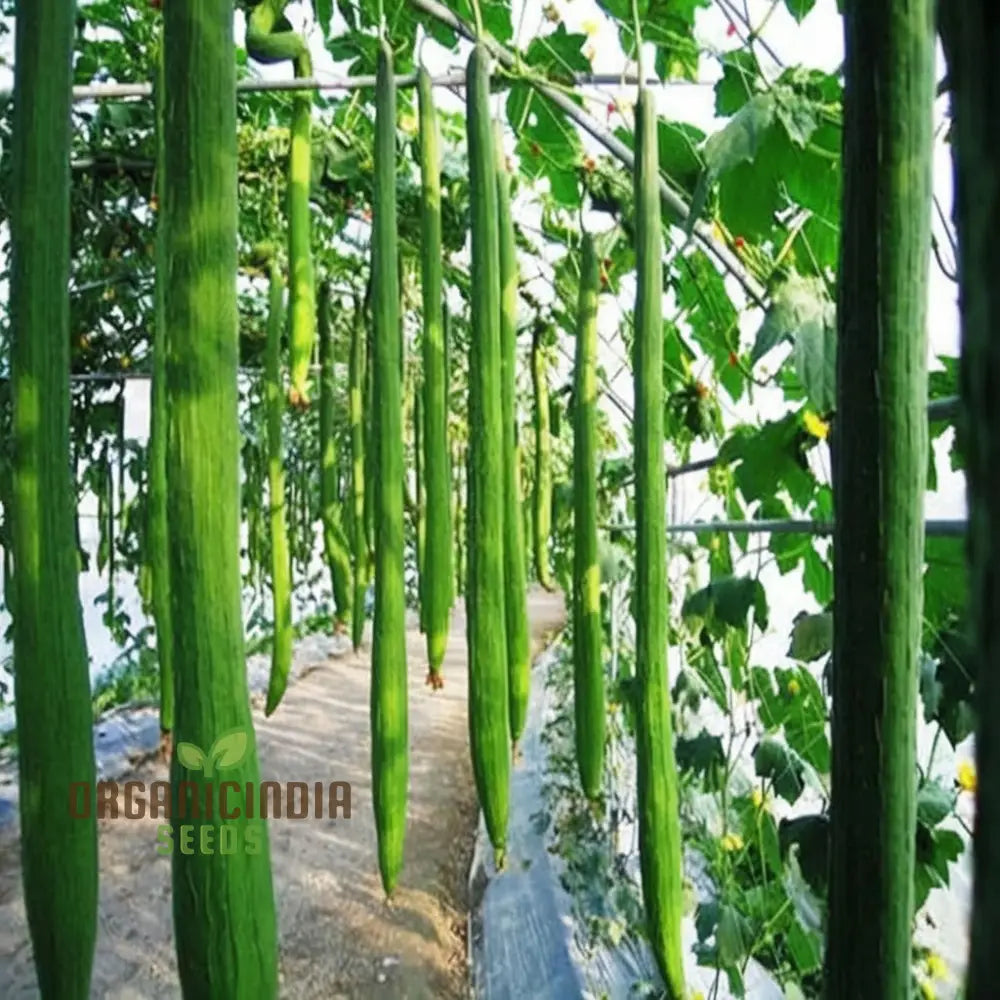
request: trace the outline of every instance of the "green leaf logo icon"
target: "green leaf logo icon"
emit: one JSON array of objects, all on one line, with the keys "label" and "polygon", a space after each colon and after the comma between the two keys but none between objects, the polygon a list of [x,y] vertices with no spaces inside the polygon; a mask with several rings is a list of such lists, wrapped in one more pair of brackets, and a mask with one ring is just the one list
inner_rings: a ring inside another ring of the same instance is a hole
[{"label": "green leaf logo icon", "polygon": [[177,757],[182,765],[189,770],[202,770],[205,766],[207,762],[207,758],[201,749],[196,745],[192,743],[182,741],[177,743],[176,748]]},{"label": "green leaf logo icon", "polygon": [[195,744],[181,741],[176,744],[177,757],[181,764],[189,770],[204,770],[206,780],[212,777],[214,770],[224,770],[236,767],[245,759],[249,746],[248,733],[241,728],[228,732],[217,738],[206,755],[202,749]]}]

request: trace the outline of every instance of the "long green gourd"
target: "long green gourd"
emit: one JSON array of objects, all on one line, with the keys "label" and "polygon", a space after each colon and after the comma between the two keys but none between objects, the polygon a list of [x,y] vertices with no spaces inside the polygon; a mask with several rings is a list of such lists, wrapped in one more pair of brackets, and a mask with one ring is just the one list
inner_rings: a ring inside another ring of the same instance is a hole
[{"label": "long green gourd", "polygon": [[600,602],[600,575],[596,521],[597,499],[596,417],[597,395],[597,312],[599,285],[599,265],[592,235],[585,232],[582,243],[573,395],[573,478],[574,540],[572,602],[574,678],[575,742],[581,784],[585,794],[592,800],[598,798],[602,782],[606,719],[603,655],[603,633]]},{"label": "long green gourd", "polygon": [[664,421],[662,287],[662,248],[655,94],[642,86],[636,108],[636,160],[635,179],[637,283],[633,356],[635,424],[636,589],[636,670],[637,692],[636,732],[639,841],[643,892],[649,939],[671,1000],[681,1000],[685,996],[681,923],[683,908],[682,858],[679,816],[678,776],[675,764],[667,658],[669,596],[666,557],[666,483],[663,451]]},{"label": "long green gourd", "polygon": [[453,519],[451,505],[450,461],[448,435],[448,382],[444,304],[440,176],[441,159],[437,118],[429,73],[421,67],[417,77],[418,89],[421,179],[421,282],[423,311],[422,352],[423,379],[422,386],[424,500],[430,515],[425,520],[424,558],[422,588],[428,661],[428,681],[435,687],[444,686],[441,669],[448,641],[453,590]]},{"label": "long green gourd", "polygon": [[368,303],[364,312],[371,318],[366,336],[365,368],[364,379],[365,384],[363,396],[364,405],[365,475],[365,534],[368,553],[368,576],[372,578],[374,571],[375,536],[374,532],[376,475],[377,467],[376,443],[374,435],[375,422],[373,409],[374,391],[374,311],[370,301],[372,286],[372,280],[369,285]]},{"label": "long green gourd", "polygon": [[346,632],[352,613],[352,577],[351,550],[343,525],[338,490],[337,449],[334,431],[335,403],[335,382],[330,317],[330,286],[327,280],[321,284],[318,299],[318,318],[320,370],[319,431],[320,463],[320,503],[325,555],[330,574],[335,607],[334,626],[336,632]]},{"label": "long green gourd", "polygon": [[375,595],[371,695],[373,794],[380,870],[385,893],[392,894],[403,862],[408,781],[408,687],[405,629],[403,481],[405,470],[403,445],[396,195],[396,95],[391,47],[382,38],[377,59],[373,228],[374,383],[373,412],[376,467],[375,486]]},{"label": "long green gourd", "polygon": [[484,44],[478,42],[473,49],[467,67],[467,120],[471,215],[471,286],[475,291],[469,354],[469,414],[467,546],[468,581],[466,599],[469,672],[469,720],[473,768],[480,803],[499,869],[504,863],[509,805],[510,749],[507,642],[504,593],[503,418],[501,391],[501,353],[498,207],[496,170],[489,99],[489,54]]},{"label": "long green gourd", "polygon": [[[309,198],[311,174],[311,130],[312,96],[311,91],[301,91],[294,94],[291,123],[287,203],[289,238],[289,334],[291,353],[291,375],[288,395],[291,405],[304,408],[309,405],[309,372],[316,332],[314,267],[312,258]],[[247,53],[255,61],[265,64],[293,61],[295,78],[305,79],[312,76],[312,61],[306,40],[292,30],[283,12],[289,0],[261,0],[248,14],[245,42]]]},{"label": "long green gourd", "polygon": [[284,400],[281,376],[281,332],[283,316],[283,281],[276,255],[268,251],[269,298],[264,373],[265,403],[267,418],[268,483],[273,609],[273,632],[272,655],[265,713],[268,717],[275,711],[285,692],[292,660],[293,644],[291,593],[291,565],[285,514],[286,495],[282,435]]},{"label": "long green gourd", "polygon": [[463,541],[466,536],[466,509],[463,503],[463,471],[465,467],[462,454],[462,448],[460,444],[456,444],[456,449],[452,467],[454,471],[453,484],[454,502],[453,519],[455,539],[454,555],[455,563],[454,591],[457,596],[464,597],[465,593],[466,576],[465,555],[466,547]]},{"label": "long green gourd", "polygon": [[554,589],[549,562],[548,548],[551,528],[552,483],[551,474],[550,407],[546,357],[543,346],[543,337],[547,331],[543,323],[536,322],[533,332],[531,352],[531,363],[534,398],[533,424],[534,432],[533,545],[536,578],[541,586],[550,591]]},{"label": "long green gourd", "polygon": [[930,0],[854,0],[845,4],[844,185],[837,315],[837,435],[833,450],[834,536],[834,642],[833,663],[831,855],[825,995],[832,997],[909,997],[912,993],[912,940],[916,827],[916,732],[921,637],[927,435],[926,311],[931,218],[935,75],[934,3]]},{"label": "long green gourd", "polygon": [[426,603],[424,595],[426,582],[425,565],[426,552],[425,547],[426,520],[424,480],[422,465],[422,423],[421,386],[415,372],[414,374],[413,398],[412,415],[413,427],[415,487],[414,510],[417,570],[418,578],[418,601],[419,627],[422,634],[426,634]]},{"label": "long green gourd", "polygon": [[[170,836],[175,944],[181,988],[185,1000],[272,1000],[277,994],[277,940],[267,821],[247,818],[247,784],[259,788],[260,776],[245,664],[240,563],[240,432],[238,409],[237,237],[238,233],[236,75],[232,0],[171,1],[164,8],[166,149],[162,213],[168,359],[167,499],[170,516],[170,568],[176,701],[175,740],[171,777],[174,799],[170,826],[160,826],[160,841]],[[227,817],[223,822],[217,776],[204,757],[226,760]],[[211,816],[193,815],[194,796],[214,802]],[[225,842],[239,846],[232,854],[219,853]]]},{"label": "long green gourd", "polygon": [[530,686],[531,654],[527,609],[525,547],[520,509],[520,484],[518,449],[516,431],[516,354],[518,291],[518,269],[510,187],[511,182],[503,153],[502,132],[498,123],[494,123],[497,183],[501,298],[500,322],[501,334],[501,387],[503,435],[504,570],[508,676],[510,738],[514,748],[522,733],[526,719]]},{"label": "long green gourd", "polygon": [[[74,524],[75,492],[70,473],[70,351],[68,286],[70,271],[70,104],[75,7],[57,0],[31,0],[16,5],[12,166],[11,361],[14,445],[10,516],[16,614],[13,621],[14,688],[18,743],[19,795],[24,896],[40,994],[44,1000],[85,1000],[89,995],[97,926],[98,871],[94,756],[88,658],[78,587],[78,565]],[[89,800],[88,813],[76,819],[68,807],[68,791],[76,787],[78,810]]]},{"label": "long green gourd", "polygon": [[367,582],[368,551],[365,530],[365,474],[363,384],[365,365],[365,344],[366,336],[363,308],[360,298],[356,296],[352,318],[349,360],[349,415],[351,458],[352,536],[352,564],[354,588],[352,604],[352,644],[355,651],[360,648],[364,625],[364,599]]},{"label": "long green gourd", "polygon": [[[155,626],[157,658],[159,667],[161,748],[168,759],[170,752],[170,737],[174,722],[174,690],[170,617],[169,552],[166,493],[166,347],[167,333],[164,318],[165,273],[162,264],[162,227],[157,224],[156,239],[155,307],[152,353],[148,487],[147,543],[151,582],[151,601]],[[165,137],[163,132],[164,64],[161,37],[156,56],[156,89],[154,97],[156,124],[156,192],[158,205],[162,207]]]},{"label": "long green gourd", "polygon": [[958,237],[958,269],[962,312],[960,384],[963,411],[962,451],[967,469],[969,514],[968,554],[971,633],[979,666],[976,682],[978,728],[975,741],[978,784],[974,838],[974,872],[969,961],[964,996],[969,1000],[986,1000],[994,995],[1000,972],[1000,950],[996,945],[996,929],[1000,915],[1000,751],[994,723],[1000,710],[1000,680],[995,669],[999,652],[996,623],[1000,618],[1000,536],[996,529],[1000,459],[1000,399],[994,382],[1000,365],[1000,343],[996,335],[1000,313],[1000,290],[995,275],[995,216],[999,155],[998,106],[994,92],[996,52],[999,41],[995,6],[988,0],[973,0],[963,4],[939,4],[938,15],[952,89],[952,148],[955,188],[955,219]]}]

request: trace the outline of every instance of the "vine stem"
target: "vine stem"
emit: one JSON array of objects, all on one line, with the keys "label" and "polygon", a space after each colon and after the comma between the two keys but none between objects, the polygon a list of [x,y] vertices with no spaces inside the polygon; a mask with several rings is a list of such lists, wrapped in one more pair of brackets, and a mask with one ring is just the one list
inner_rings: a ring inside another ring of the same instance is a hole
[{"label": "vine stem", "polygon": [[476,28],[476,35],[478,40],[482,40],[485,38],[481,11],[479,0],[472,0],[472,6]]},{"label": "vine stem", "polygon": [[645,79],[643,71],[643,46],[641,30],[641,23],[639,15],[638,0],[631,0],[631,10],[635,40],[637,75],[639,82],[637,89],[641,91],[644,84]]}]

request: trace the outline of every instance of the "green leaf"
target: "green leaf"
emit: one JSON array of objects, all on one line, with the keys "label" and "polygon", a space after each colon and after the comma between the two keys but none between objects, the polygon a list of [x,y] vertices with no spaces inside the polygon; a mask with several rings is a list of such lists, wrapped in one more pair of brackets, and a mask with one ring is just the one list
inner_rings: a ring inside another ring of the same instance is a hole
[{"label": "green leaf", "polygon": [[660,169],[670,181],[690,198],[697,187],[699,177],[704,166],[698,147],[705,138],[704,132],[694,126],[681,122],[669,122],[659,118],[658,123],[658,148]]},{"label": "green leaf", "polygon": [[720,462],[736,462],[733,472],[735,482],[747,503],[773,497],[782,487],[803,507],[816,488],[816,482],[801,451],[801,419],[797,413],[791,412],[779,420],[767,422],[759,428],[744,426],[736,427],[720,449]]},{"label": "green leaf", "polygon": [[815,5],[816,0],[785,0],[785,6],[789,13],[800,24],[811,11]]},{"label": "green leaf", "polygon": [[313,4],[316,17],[321,27],[324,39],[329,38],[333,16],[333,0],[313,0]]},{"label": "green leaf", "polygon": [[803,578],[805,589],[814,596],[821,606],[827,606],[833,598],[833,575],[829,565],[814,547],[808,547],[804,555]]},{"label": "green leaf", "polygon": [[769,94],[758,94],[749,100],[720,131],[709,137],[705,144],[703,153],[709,184],[721,175],[741,163],[754,160],[765,136],[774,122],[776,110],[774,97]]},{"label": "green leaf", "polygon": [[831,303],[826,317],[810,318],[801,324],[796,334],[793,356],[796,371],[804,386],[812,405],[822,414],[832,412],[836,406],[836,358],[837,328]]},{"label": "green leaf", "polygon": [[591,66],[583,51],[588,37],[582,33],[569,33],[561,21],[554,31],[546,35],[536,36],[529,45],[524,56],[526,63],[551,79],[568,83],[573,83],[573,74],[577,72],[587,73],[591,72]]},{"label": "green leaf", "polygon": [[[689,234],[695,220],[701,215],[711,187],[722,175],[732,171],[741,164],[754,161],[775,120],[775,100],[770,94],[758,94],[749,100],[734,116],[723,129],[709,137],[704,146],[703,157],[706,165],[692,200],[686,229]],[[749,193],[755,193],[755,188],[743,186],[742,198],[746,201]],[[736,227],[735,232],[748,235],[742,228]]]},{"label": "green leaf", "polygon": [[580,167],[583,153],[580,138],[560,109],[529,85],[522,83],[513,83],[507,101],[507,116],[518,136],[517,151],[521,172],[529,179],[548,178],[554,200],[573,209],[581,204],[580,179]]},{"label": "green leaf", "polygon": [[718,116],[729,116],[739,111],[756,92],[759,80],[756,61],[752,53],[743,48],[726,54],[723,59],[723,74],[715,87],[715,111]]},{"label": "green leaf", "polygon": [[817,118],[818,109],[815,102],[792,88],[778,85],[774,89],[777,116],[792,143],[801,149],[806,146],[818,126]]},{"label": "green leaf", "polygon": [[676,760],[678,768],[701,777],[704,781],[707,791],[717,791],[721,786],[721,779],[724,773],[726,758],[721,738],[710,734],[703,728],[698,736],[691,738],[677,738],[676,743]]},{"label": "green leaf", "polygon": [[931,536],[925,539],[924,612],[928,631],[933,634],[944,627],[950,620],[965,613],[968,603],[968,574],[964,538]]},{"label": "green leaf", "polygon": [[715,704],[724,712],[728,711],[727,691],[725,681],[720,669],[711,645],[702,645],[695,648],[693,652],[689,653],[688,662],[704,685]]},{"label": "green leaf", "polygon": [[796,920],[792,920],[785,932],[784,938],[793,962],[801,976],[809,975],[819,970],[822,963],[822,955],[821,940],[817,935],[810,933]]},{"label": "green leaf", "polygon": [[196,745],[192,743],[181,741],[176,744],[176,751],[177,757],[182,766],[190,770],[196,771],[204,769],[207,759],[202,750]]},{"label": "green leaf", "polygon": [[[798,770],[805,771],[800,765],[805,761],[821,773],[828,773],[830,765],[830,747],[827,729],[828,724],[826,700],[818,683],[806,667],[778,668],[772,672],[763,667],[756,666],[751,669],[749,689],[758,701],[758,717],[766,732],[772,733],[780,728],[794,757],[793,762]],[[768,749],[765,754],[777,752]]]},{"label": "green leaf", "polygon": [[[483,27],[495,39],[502,44],[509,42],[513,35],[510,5],[500,0],[479,0],[478,5],[482,15]],[[453,6],[456,14],[467,24],[475,24],[476,20],[474,12],[469,0],[456,0]]]},{"label": "green leaf", "polygon": [[829,820],[825,815],[811,814],[781,821],[779,825],[779,838],[783,855],[787,856],[793,845],[798,847],[798,863],[802,876],[811,889],[821,897],[825,897],[828,878],[829,840]]},{"label": "green leaf", "polygon": [[803,276],[793,271],[790,276],[773,290],[769,307],[758,333],[751,354],[751,364],[755,365],[783,340],[796,341],[803,325],[810,322],[835,325],[835,307],[826,294],[825,286],[821,279]]},{"label": "green leaf", "polygon": [[770,738],[763,738],[754,750],[755,773],[766,780],[772,781],[776,792],[790,804],[794,804],[801,795],[804,789],[803,773],[804,769],[802,762],[794,752],[778,741]]},{"label": "green leaf", "polygon": [[746,628],[748,611],[754,609],[757,625],[766,629],[767,619],[766,594],[758,580],[752,577],[723,577],[713,581],[687,598],[682,606],[682,616],[716,622],[736,628]]},{"label": "green leaf", "polygon": [[917,831],[916,856],[914,870],[915,900],[915,911],[922,907],[932,888],[946,888],[950,882],[950,866],[961,856],[965,849],[964,842],[959,834],[949,829],[929,829],[925,826],[918,824]]},{"label": "green leaf", "polygon": [[803,662],[812,662],[827,654],[832,649],[833,639],[833,616],[827,612],[816,614],[804,614],[797,617],[793,626],[788,656]]},{"label": "green leaf", "polygon": [[744,917],[734,906],[723,904],[719,909],[719,916],[715,931],[716,944],[720,963],[723,967],[736,966],[746,955],[753,938],[752,930]]},{"label": "green leaf", "polygon": [[917,797],[917,820],[929,828],[937,827],[952,811],[955,803],[955,795],[953,791],[945,788],[935,781],[929,780],[920,787]]},{"label": "green leaf", "polygon": [[806,667],[798,667],[790,669],[779,668],[775,673],[786,703],[783,731],[789,747],[797,756],[823,774],[829,773],[831,763],[828,724],[827,704],[819,684]]}]

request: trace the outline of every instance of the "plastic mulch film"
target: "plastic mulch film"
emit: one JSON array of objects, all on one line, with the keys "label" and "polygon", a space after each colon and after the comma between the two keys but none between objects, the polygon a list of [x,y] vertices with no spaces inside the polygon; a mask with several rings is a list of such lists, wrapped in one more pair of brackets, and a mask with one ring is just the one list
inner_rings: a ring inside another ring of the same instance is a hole
[{"label": "plastic mulch film", "polygon": [[[586,829],[586,817],[560,808],[565,789],[554,776],[553,761],[572,759],[572,728],[565,725],[567,699],[549,684],[549,673],[566,652],[553,645],[539,659],[534,666],[527,724],[521,743],[521,757],[512,771],[507,870],[497,874],[484,825],[480,824],[470,877],[469,941],[473,991],[476,1000],[602,1000],[631,1000],[663,990],[648,944],[624,928],[641,920],[637,835],[630,820]],[[689,989],[720,1000],[731,996],[724,977],[696,964],[693,947],[697,939],[693,916],[687,917],[683,927]],[[744,996],[750,1000],[784,1000],[784,992],[758,962],[749,962],[744,975]],[[699,856],[689,852],[685,859],[686,875],[701,902],[715,896]],[[619,774],[620,790],[635,803],[635,773],[629,762],[631,743],[610,763]],[[573,853],[558,843],[562,830],[584,828]],[[587,928],[604,928],[596,941]]]}]

